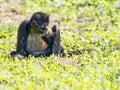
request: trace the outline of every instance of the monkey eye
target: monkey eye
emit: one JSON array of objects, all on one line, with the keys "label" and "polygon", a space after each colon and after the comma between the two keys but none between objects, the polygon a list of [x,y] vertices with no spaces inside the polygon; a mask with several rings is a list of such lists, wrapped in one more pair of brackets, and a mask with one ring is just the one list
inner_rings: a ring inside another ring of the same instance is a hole
[{"label": "monkey eye", "polygon": [[37,23],[34,19],[32,22],[33,25],[36,25]]},{"label": "monkey eye", "polygon": [[43,25],[41,27],[43,30],[47,28],[45,27],[47,26]]}]

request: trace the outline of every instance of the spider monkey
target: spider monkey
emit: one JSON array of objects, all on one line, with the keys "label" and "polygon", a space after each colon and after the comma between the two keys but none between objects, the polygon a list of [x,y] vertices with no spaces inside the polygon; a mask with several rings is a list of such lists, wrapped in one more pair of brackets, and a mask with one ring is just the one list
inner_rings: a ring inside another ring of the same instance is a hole
[{"label": "spider monkey", "polygon": [[20,25],[18,29],[17,40],[17,42],[16,51],[13,51],[10,53],[12,57],[19,57],[17,58],[21,59],[29,55],[36,56],[34,57],[43,56],[48,56],[52,54],[54,54],[58,56],[64,52],[64,49],[62,45],[61,46],[60,33],[59,25],[54,25],[50,27],[49,22],[50,24],[49,15],[46,14],[42,12],[37,12],[35,13],[34,13],[30,19],[31,20],[24,20]]}]

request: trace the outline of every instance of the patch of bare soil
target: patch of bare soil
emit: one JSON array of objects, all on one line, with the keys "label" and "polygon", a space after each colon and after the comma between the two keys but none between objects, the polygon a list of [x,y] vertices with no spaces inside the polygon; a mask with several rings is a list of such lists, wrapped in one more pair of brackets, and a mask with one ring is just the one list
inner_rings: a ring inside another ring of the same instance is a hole
[{"label": "patch of bare soil", "polygon": [[5,12],[4,14],[0,14],[0,24],[6,24],[4,23],[11,22],[12,24],[15,23],[19,23],[23,21],[25,19],[31,15],[25,15],[15,14],[12,12]]},{"label": "patch of bare soil", "polygon": [[[27,19],[31,19],[29,18],[33,15],[31,14],[22,14],[18,11],[20,10],[16,10],[12,7],[14,6],[17,6],[18,8],[18,9],[22,7],[23,10],[24,8],[21,3],[24,1],[22,0],[6,0],[1,3],[0,4],[0,25],[4,25],[5,24],[10,23],[14,25],[15,24],[20,24],[23,20]],[[54,22],[52,23],[56,22],[60,22],[60,26],[61,29],[68,29],[69,28],[68,25],[64,24],[61,22],[59,21],[61,21],[61,19],[58,14],[49,14],[50,16],[50,22]],[[35,13],[34,11],[33,13]]]},{"label": "patch of bare soil", "polygon": [[[27,19],[29,20],[31,18],[32,14],[25,14],[25,15],[17,13],[15,10],[12,10],[8,11],[4,11],[4,13],[0,13],[0,24],[4,24],[10,22],[11,24],[20,23],[24,20]],[[60,22],[60,20],[59,16],[55,14],[51,14],[50,17],[50,21],[53,22]],[[35,13],[34,11],[33,13]]]},{"label": "patch of bare soil", "polygon": [[81,64],[81,62],[73,60],[60,60],[60,64],[62,65],[66,65],[75,66],[80,66]]},{"label": "patch of bare soil", "polygon": [[20,7],[19,3],[15,0],[5,0],[4,2],[3,0],[1,4],[0,2],[0,24],[4,24],[9,23],[14,24],[15,23],[19,23],[23,20],[29,16],[27,15],[23,15],[21,14],[17,11],[12,8],[14,5],[18,5]]},{"label": "patch of bare soil", "polygon": [[[81,66],[83,64],[81,62],[73,60],[65,60],[61,59],[63,60],[59,60],[60,65],[65,66],[65,65],[74,66]],[[42,66],[46,65],[46,62],[41,62],[43,61],[39,62],[40,66]]]}]

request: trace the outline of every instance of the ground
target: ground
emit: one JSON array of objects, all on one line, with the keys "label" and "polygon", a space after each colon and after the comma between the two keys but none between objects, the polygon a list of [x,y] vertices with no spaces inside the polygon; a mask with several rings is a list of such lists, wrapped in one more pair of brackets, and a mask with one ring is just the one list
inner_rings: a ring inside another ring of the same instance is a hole
[{"label": "ground", "polygon": [[[119,10],[120,4],[120,0],[97,0],[99,1],[93,0],[63,0],[65,1],[57,0],[15,0],[1,0],[0,3],[0,73],[0,90],[59,90],[116,90],[120,90],[120,17],[119,19],[120,14]],[[61,25],[61,42],[65,49],[65,53],[72,50],[82,50],[83,52],[77,55],[67,55],[63,57],[57,57],[53,55],[49,57],[41,57],[35,58],[30,56],[22,60],[17,59],[17,58],[13,60],[10,56],[10,52],[15,49],[16,39],[18,27],[24,19],[29,19],[33,13],[39,11],[41,11],[50,14],[52,20],[59,20]]]}]

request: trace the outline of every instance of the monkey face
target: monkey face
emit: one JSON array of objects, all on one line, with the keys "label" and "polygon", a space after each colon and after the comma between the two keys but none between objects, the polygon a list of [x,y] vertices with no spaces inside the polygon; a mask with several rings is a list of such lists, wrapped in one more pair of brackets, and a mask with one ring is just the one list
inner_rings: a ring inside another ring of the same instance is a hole
[{"label": "monkey face", "polygon": [[39,12],[38,12],[34,14],[33,15],[31,18],[30,22],[31,28],[31,32],[44,34],[45,33],[47,32],[48,28],[47,28],[49,21],[49,16],[46,14]]},{"label": "monkey face", "polygon": [[41,26],[36,20],[34,20],[31,22],[31,26],[32,30],[31,28],[32,31],[31,32],[44,34],[45,33],[47,32],[48,28],[47,29],[48,24],[47,23],[43,23]]}]

